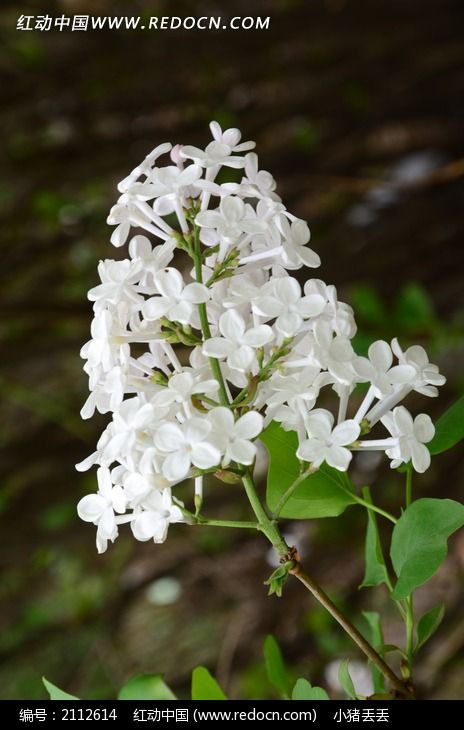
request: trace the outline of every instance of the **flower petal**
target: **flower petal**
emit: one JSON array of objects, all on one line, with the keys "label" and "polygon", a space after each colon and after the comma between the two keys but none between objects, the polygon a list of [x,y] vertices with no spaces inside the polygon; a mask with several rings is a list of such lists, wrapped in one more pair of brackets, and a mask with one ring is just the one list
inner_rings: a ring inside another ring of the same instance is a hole
[{"label": "flower petal", "polygon": [[432,440],[435,434],[435,428],[430,417],[426,414],[419,414],[414,421],[414,435],[419,442],[423,443],[427,443]]},{"label": "flower petal", "polygon": [[358,439],[360,432],[360,425],[354,420],[346,420],[335,427],[332,433],[332,438],[331,436],[332,443],[338,446],[342,446],[350,444]]},{"label": "flower petal", "polygon": [[324,440],[328,440],[331,433],[334,419],[333,415],[328,411],[324,409],[315,409],[308,414],[306,421],[306,427],[310,435]]},{"label": "flower petal", "polygon": [[178,270],[171,267],[168,267],[157,273],[154,278],[157,287],[160,294],[165,297],[177,300],[181,298],[184,282],[181,274]]},{"label": "flower petal", "polygon": [[182,296],[183,300],[196,304],[201,303],[206,303],[209,299],[210,293],[208,289],[205,285],[198,283],[194,282],[187,285],[182,292]]},{"label": "flower petal", "polygon": [[340,446],[333,446],[326,452],[326,461],[328,465],[340,471],[346,471],[352,458],[352,453],[347,449]]},{"label": "flower petal", "polygon": [[375,369],[379,372],[386,372],[391,366],[393,360],[393,356],[390,345],[382,339],[371,344],[368,350],[368,355]]},{"label": "flower petal", "polygon": [[184,424],[185,438],[189,444],[194,445],[206,439],[211,431],[211,423],[204,418],[193,417]]},{"label": "flower petal", "polygon": [[230,409],[225,407],[215,407],[208,414],[208,419],[212,423],[213,429],[212,427],[213,432],[220,431],[227,435],[231,433],[234,428],[234,418]]},{"label": "flower petal", "polygon": [[324,461],[327,450],[327,448],[323,442],[315,438],[311,438],[301,442],[296,452],[299,459],[310,462],[316,466],[319,466]]},{"label": "flower petal", "polygon": [[171,300],[160,296],[155,296],[146,300],[142,308],[142,312],[145,319],[154,320],[159,319],[167,314],[171,305]]},{"label": "flower petal", "polygon": [[220,451],[210,443],[205,442],[195,444],[191,454],[192,463],[200,469],[207,469],[220,463],[221,455]]},{"label": "flower petal", "polygon": [[234,435],[238,438],[248,440],[256,437],[263,430],[263,417],[255,411],[250,411],[238,419],[233,428]]},{"label": "flower petal", "polygon": [[191,463],[190,459],[186,451],[182,450],[183,451],[179,451],[169,454],[165,460],[162,467],[162,472],[167,479],[172,482],[180,481],[186,477],[189,471]]},{"label": "flower petal", "polygon": [[77,506],[77,511],[79,516],[83,521],[95,523],[100,519],[105,509],[107,508],[108,504],[107,500],[100,495],[96,494],[90,494],[83,497],[79,502]]},{"label": "flower petal", "polygon": [[233,342],[240,344],[242,340],[245,329],[245,323],[242,317],[234,310],[231,309],[221,315],[219,322],[219,327],[223,336]]},{"label": "flower petal", "polygon": [[213,337],[203,343],[202,350],[203,354],[208,357],[223,358],[228,356],[233,352],[235,347],[233,342],[222,337]]},{"label": "flower petal", "polygon": [[154,443],[157,449],[158,449],[162,452],[173,452],[178,450],[183,445],[185,441],[183,433],[180,427],[173,423],[166,423],[159,427],[154,436]]},{"label": "flower petal", "polygon": [[230,368],[243,372],[249,370],[255,358],[254,350],[250,347],[244,345],[233,350],[229,356],[227,361]]},{"label": "flower petal", "polygon": [[412,463],[415,470],[419,473],[423,473],[429,468],[431,461],[431,456],[429,451],[425,445],[414,441],[411,445],[411,449]]},{"label": "flower petal", "polygon": [[397,406],[393,411],[393,418],[396,426],[400,433],[400,434],[409,435],[413,433],[413,420],[411,415],[407,409],[403,406]]},{"label": "flower petal", "polygon": [[269,342],[273,339],[273,332],[270,326],[266,325],[259,325],[259,326],[251,328],[244,333],[242,340],[243,344],[256,348],[256,347],[260,347]]},{"label": "flower petal", "polygon": [[237,439],[230,443],[227,449],[227,453],[228,459],[244,465],[248,465],[252,464],[256,455],[256,448],[255,444],[243,439]]}]

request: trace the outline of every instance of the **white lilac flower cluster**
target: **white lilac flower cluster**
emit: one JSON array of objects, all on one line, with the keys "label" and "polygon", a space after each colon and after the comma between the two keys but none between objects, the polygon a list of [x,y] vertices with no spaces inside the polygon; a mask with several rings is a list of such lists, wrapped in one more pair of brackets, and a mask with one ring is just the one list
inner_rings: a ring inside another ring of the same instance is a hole
[{"label": "white lilac flower cluster", "polygon": [[[397,342],[374,341],[366,357],[357,356],[351,344],[356,328],[351,306],[338,301],[335,287],[311,278],[302,286],[291,273],[303,267],[318,268],[320,257],[307,245],[311,236],[307,224],[290,213],[275,192],[276,184],[271,174],[259,168],[253,142],[242,142],[239,129],[222,130],[217,122],[210,123],[213,139],[204,150],[191,146],[161,144],[117,186],[121,194],[107,221],[115,227],[110,241],[118,248],[128,241],[128,259],[100,261],[98,270],[102,282],[87,294],[95,306],[90,341],[81,349],[91,392],[80,414],[89,419],[95,411],[112,414],[93,454],[76,467],[82,471],[98,463],[98,492],[79,501],[79,517],[97,525],[97,546],[100,553],[117,537],[119,524],[128,522],[136,539],[164,542],[170,523],[185,520],[186,511],[170,490],[188,477],[194,477],[196,494],[199,499],[205,472],[228,473],[253,464],[256,453],[255,439],[272,419],[299,434],[298,458],[317,468],[324,462],[339,470],[347,470],[354,450],[383,450],[394,467],[411,460],[415,470],[423,473],[431,461],[426,444],[434,435],[434,426],[425,413],[413,418],[400,403],[412,390],[433,397],[445,379],[418,345],[403,351]],[[367,392],[356,413],[347,419],[349,397],[358,383],[367,383]],[[337,415],[316,406],[321,390],[332,390],[338,398]],[[388,430],[386,438],[361,440],[378,421]],[[233,168],[236,182],[217,182],[221,168]],[[177,251],[185,258],[182,271],[172,263]],[[160,166],[157,159],[168,156],[167,164]]]}]

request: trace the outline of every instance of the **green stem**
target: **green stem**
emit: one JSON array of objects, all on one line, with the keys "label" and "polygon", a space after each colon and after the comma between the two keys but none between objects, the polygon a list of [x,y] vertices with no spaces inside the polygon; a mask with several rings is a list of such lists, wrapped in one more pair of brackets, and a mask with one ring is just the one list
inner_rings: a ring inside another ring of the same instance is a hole
[{"label": "green stem", "polygon": [[[412,674],[412,668],[414,649],[414,622],[413,599],[412,593],[406,600],[406,652],[408,659],[409,670]],[[411,464],[408,464],[406,475],[406,494],[405,499],[406,505],[406,509],[409,507],[412,501],[412,469]]]},{"label": "green stem", "polygon": [[[258,376],[253,376],[260,382],[266,378],[267,374],[274,364],[283,356],[288,353],[288,344],[278,348],[263,367],[261,367],[257,375]],[[239,405],[241,401],[245,398],[249,391],[249,384],[243,388],[235,398],[232,403],[232,405]]]},{"label": "green stem", "polygon": [[296,489],[306,478],[317,470],[312,466],[307,469],[289,486],[280,499],[272,515],[274,519],[278,519],[285,505]]},{"label": "green stem", "polygon": [[411,594],[406,600],[406,652],[410,671],[412,674],[412,668],[414,649],[414,624],[413,601],[413,597]]},{"label": "green stem", "polygon": [[[219,386],[220,400],[223,405],[229,405],[229,400],[220,364],[216,358],[210,357],[209,360],[211,368]],[[202,268],[202,262],[198,227],[194,223],[194,249],[193,256],[195,272],[195,276],[198,283],[203,283]],[[201,328],[204,340],[211,339],[211,333],[208,320],[206,304],[201,302],[198,306]]]},{"label": "green stem", "polygon": [[281,535],[278,526],[269,517],[263,507],[256,491],[251,471],[247,471],[243,477],[243,483],[252,508],[258,520],[258,528],[263,532],[274,547],[283,562],[289,562],[294,564],[289,570],[312,594],[340,625],[365,654],[389,680],[393,686],[402,697],[412,698],[412,693],[402,680],[391,669],[372,646],[343,614],[322,589],[305,573],[296,555],[296,551],[290,549]]},{"label": "green stem", "polygon": [[222,520],[214,519],[207,518],[201,515],[197,515],[195,524],[202,525],[220,527],[234,528],[251,529],[257,530],[259,527],[257,522],[243,521]]},{"label": "green stem", "polygon": [[350,637],[358,646],[368,658],[382,673],[391,683],[401,696],[412,699],[412,693],[405,684],[393,671],[380,656],[378,653],[362,635],[340,611],[327,595],[303,570],[301,564],[297,561],[294,568],[289,571],[301,582],[324,607],[340,625]]},{"label": "green stem", "polygon": [[262,505],[256,490],[251,472],[247,471],[243,476],[243,482],[245,490],[251,506],[258,520],[258,527],[266,536],[278,553],[281,558],[288,554],[290,548],[282,537],[278,528],[274,522],[268,515]]},{"label": "green stem", "polygon": [[410,505],[412,501],[412,469],[410,465],[409,464],[407,469],[406,476],[406,507],[407,509]]},{"label": "green stem", "polygon": [[381,515],[387,519],[394,524],[396,524],[397,520],[392,514],[372,503],[371,503],[348,490],[339,483],[339,487],[354,499],[355,502],[365,507],[369,510],[373,511]]}]

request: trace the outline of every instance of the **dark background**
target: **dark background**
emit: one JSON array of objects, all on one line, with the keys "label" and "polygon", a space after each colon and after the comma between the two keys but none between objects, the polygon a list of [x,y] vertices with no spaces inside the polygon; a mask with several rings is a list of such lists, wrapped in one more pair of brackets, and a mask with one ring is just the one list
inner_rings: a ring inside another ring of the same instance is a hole
[{"label": "dark background", "polygon": [[[369,339],[399,335],[402,344],[423,343],[449,380],[438,400],[411,399],[410,406],[438,416],[463,389],[464,78],[463,3],[459,0],[286,0],[234,2],[232,15],[271,15],[271,30],[242,32],[16,32],[18,15],[51,13],[225,15],[232,3],[74,1],[1,3],[1,165],[0,198],[2,255],[0,271],[1,380],[0,553],[1,571],[0,691],[3,698],[45,697],[40,675],[83,697],[113,697],[125,679],[137,672],[163,672],[174,689],[186,697],[191,668],[206,663],[233,697],[272,697],[264,676],[261,649],[265,633],[274,632],[294,670],[334,692],[332,660],[360,656],[298,584],[288,583],[283,599],[267,598],[263,581],[271,570],[262,538],[204,528],[173,527],[164,546],[135,543],[127,529],[103,557],[95,553],[93,527],[79,522],[74,507],[80,496],[95,489],[95,473],[77,474],[72,465],[91,452],[104,421],[81,422],[78,415],[88,388],[78,350],[88,337],[91,311],[85,292],[97,282],[97,259],[119,255],[110,245],[106,213],[117,197],[115,185],[156,145],[166,140],[206,145],[210,119],[242,128],[245,139],[256,139],[262,167],[275,174],[284,203],[311,224],[313,245],[324,261],[316,275],[339,286],[340,296],[355,305],[360,331],[356,342],[361,352]],[[308,567],[353,619],[366,609],[383,611],[388,642],[403,640],[396,615],[384,609],[384,591],[360,591],[365,515],[351,510],[339,519],[286,526],[301,547]],[[418,614],[444,600],[449,608],[442,628],[418,662],[417,677],[423,697],[464,698],[463,536],[451,540],[449,559],[427,589],[418,592]],[[416,494],[462,498],[462,448],[436,458],[431,469],[415,483]],[[369,476],[380,502],[398,511],[403,488],[397,474],[373,464]],[[207,495],[209,512],[224,517],[238,513],[241,498],[236,487],[223,485]]]}]

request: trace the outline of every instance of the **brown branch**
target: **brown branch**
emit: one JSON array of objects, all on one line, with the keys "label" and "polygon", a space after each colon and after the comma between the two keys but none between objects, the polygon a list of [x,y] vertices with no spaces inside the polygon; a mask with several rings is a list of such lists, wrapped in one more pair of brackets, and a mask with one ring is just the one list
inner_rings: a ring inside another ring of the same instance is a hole
[{"label": "brown branch", "polygon": [[399,697],[406,699],[415,699],[414,692],[412,687],[401,680],[393,671],[372,646],[346,617],[341,613],[337,607],[322,589],[307,575],[298,559],[294,560],[294,567],[289,570],[312,594],[325,609],[329,612],[372,663],[375,664],[385,677],[389,680]]}]

